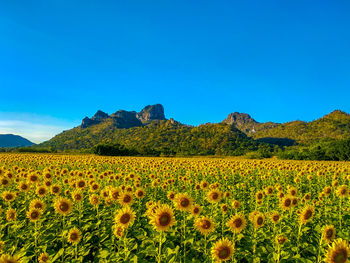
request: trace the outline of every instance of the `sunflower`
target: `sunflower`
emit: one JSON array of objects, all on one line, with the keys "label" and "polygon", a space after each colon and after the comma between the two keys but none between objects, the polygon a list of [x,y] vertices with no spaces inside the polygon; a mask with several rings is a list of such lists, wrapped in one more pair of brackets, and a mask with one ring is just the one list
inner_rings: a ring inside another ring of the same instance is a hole
[{"label": "sunflower", "polygon": [[211,203],[216,203],[220,202],[221,198],[222,198],[222,194],[219,190],[215,189],[210,191],[207,193],[207,200]]},{"label": "sunflower", "polygon": [[46,263],[50,262],[50,258],[48,254],[45,252],[43,252],[43,254],[42,252],[38,258],[38,262],[41,263]]},{"label": "sunflower", "polygon": [[336,234],[336,230],[334,226],[332,225],[327,225],[323,227],[322,232],[322,239],[326,242],[328,243],[334,239]]},{"label": "sunflower", "polygon": [[65,216],[71,213],[72,209],[72,204],[70,200],[66,198],[58,197],[54,203],[54,208],[56,212],[64,216]]},{"label": "sunflower", "polygon": [[81,190],[85,189],[86,185],[87,185],[85,180],[83,179],[79,180],[76,184],[76,187]]},{"label": "sunflower", "polygon": [[75,202],[79,202],[83,201],[84,196],[83,196],[82,192],[81,192],[78,190],[74,191],[72,194],[72,198]]},{"label": "sunflower", "polygon": [[340,198],[344,198],[347,197],[348,193],[348,189],[346,185],[342,185],[338,187],[337,190],[337,194]]},{"label": "sunflower", "polygon": [[123,194],[122,192],[118,198],[118,202],[123,206],[128,206],[132,205],[133,201],[134,201],[132,193],[127,192],[123,192]]},{"label": "sunflower", "polygon": [[98,192],[99,188],[100,190],[100,185],[99,184],[95,182],[96,183],[91,184],[90,189],[92,192]]},{"label": "sunflower", "polygon": [[50,189],[52,194],[57,195],[61,192],[61,187],[58,185],[51,185],[51,189]]},{"label": "sunflower", "polygon": [[33,208],[31,209],[27,212],[27,216],[28,218],[31,222],[35,222],[39,220],[42,212],[42,210],[37,209]]},{"label": "sunflower", "polygon": [[90,204],[94,206],[98,206],[100,202],[98,195],[94,194],[92,194],[89,198]]},{"label": "sunflower", "polygon": [[329,186],[326,186],[323,191],[326,196],[329,196],[331,194],[332,190],[333,189]]},{"label": "sunflower", "polygon": [[135,194],[136,198],[140,199],[144,198],[145,194],[145,192],[142,188],[138,188],[140,189],[137,189]]},{"label": "sunflower", "polygon": [[176,195],[176,193],[172,191],[169,191],[167,194],[167,198],[170,200],[174,200],[174,199]]},{"label": "sunflower", "polygon": [[278,212],[274,212],[272,213],[270,219],[271,217],[271,222],[274,224],[279,223],[281,221],[281,217],[279,213]]},{"label": "sunflower", "polygon": [[315,210],[313,206],[306,206],[301,212],[299,218],[300,222],[303,224],[305,224],[311,220],[315,212]]},{"label": "sunflower", "polygon": [[235,199],[232,203],[232,207],[236,209],[238,209],[240,206],[240,202],[236,200]]},{"label": "sunflower", "polygon": [[11,202],[15,199],[16,195],[15,193],[7,191],[3,192],[2,196],[5,201],[10,202]]},{"label": "sunflower", "polygon": [[35,199],[31,201],[29,207],[31,209],[38,209],[43,211],[45,210],[45,206],[46,206],[44,202],[39,199]]},{"label": "sunflower", "polygon": [[201,234],[206,235],[207,235],[211,233],[215,230],[215,226],[213,220],[209,218],[204,216],[197,218],[194,223],[194,225],[195,229],[201,233]]},{"label": "sunflower", "polygon": [[252,216],[252,220],[251,220],[255,228],[259,228],[263,226],[265,221],[265,217],[261,212],[257,212]]},{"label": "sunflower", "polygon": [[29,189],[29,185],[27,183],[23,182],[21,182],[18,186],[19,191],[23,192],[27,192]]},{"label": "sunflower", "polygon": [[160,232],[162,231],[166,231],[172,226],[175,224],[175,219],[173,210],[169,205],[163,204],[162,203],[155,211],[151,219],[151,224],[155,227],[156,231]]},{"label": "sunflower", "polygon": [[115,236],[116,237],[120,239],[121,238],[124,236],[124,229],[125,231],[124,227],[123,227],[119,225],[115,224],[113,228],[113,233]]},{"label": "sunflower", "polygon": [[335,240],[331,246],[330,245],[326,253],[325,263],[344,263],[348,262],[348,258],[350,253],[350,249],[348,244],[347,241],[343,240],[340,238],[336,240]]},{"label": "sunflower", "polygon": [[190,211],[192,206],[193,202],[192,198],[186,193],[180,193],[176,195],[174,200],[175,208],[181,211]]},{"label": "sunflower", "polygon": [[298,205],[298,199],[295,197],[293,197],[291,198],[292,202],[292,206],[295,207]]},{"label": "sunflower", "polygon": [[242,215],[234,215],[236,216],[232,216],[226,224],[226,225],[233,233],[237,234],[241,232],[246,226],[246,220],[244,216]]},{"label": "sunflower", "polygon": [[227,213],[228,209],[229,208],[227,204],[222,204],[221,206],[221,210],[225,215]]},{"label": "sunflower", "polygon": [[191,213],[192,215],[196,217],[197,216],[199,216],[202,210],[202,207],[200,205],[196,204],[194,204],[193,206],[192,204]]},{"label": "sunflower", "polygon": [[42,197],[46,195],[47,193],[48,192],[46,187],[44,186],[38,186],[36,190],[36,194],[40,197]]},{"label": "sunflower", "polygon": [[127,228],[132,225],[135,219],[135,212],[129,207],[127,206],[117,211],[114,218],[116,224],[122,226],[122,227]]},{"label": "sunflower", "polygon": [[16,210],[12,209],[8,209],[6,212],[6,217],[7,221],[15,221],[17,217],[17,215]]},{"label": "sunflower", "polygon": [[12,256],[8,254],[3,254],[0,258],[0,263],[20,263],[21,261],[19,260],[17,256]]},{"label": "sunflower", "polygon": [[111,188],[110,195],[112,199],[112,200],[117,201],[120,195],[121,191],[121,189],[119,188],[113,188],[112,190]]},{"label": "sunflower", "polygon": [[264,192],[262,191],[258,191],[256,194],[256,200],[258,201],[262,201],[264,196]]},{"label": "sunflower", "polygon": [[231,241],[226,238],[222,238],[214,244],[211,250],[211,252],[213,260],[220,262],[226,261],[230,259],[233,255],[235,250],[234,245]]},{"label": "sunflower", "polygon": [[28,180],[30,183],[34,183],[38,182],[39,178],[36,174],[31,174],[30,176],[29,174]]},{"label": "sunflower", "polygon": [[8,178],[4,177],[3,176],[0,180],[0,184],[5,187],[9,185],[10,184],[10,180]]},{"label": "sunflower", "polygon": [[77,228],[75,227],[71,229],[70,230],[68,234],[68,238],[67,236],[68,242],[69,242],[73,244],[78,244],[80,242],[82,235],[81,231]]},{"label": "sunflower", "polygon": [[285,210],[287,210],[291,208],[292,206],[292,200],[289,196],[285,196],[282,200],[281,203],[281,207]]},{"label": "sunflower", "polygon": [[289,195],[294,196],[298,195],[297,194],[297,189],[294,187],[290,187],[288,190]]},{"label": "sunflower", "polygon": [[277,244],[278,245],[282,246],[283,245],[288,241],[288,238],[286,236],[282,235],[278,235],[275,240]]}]

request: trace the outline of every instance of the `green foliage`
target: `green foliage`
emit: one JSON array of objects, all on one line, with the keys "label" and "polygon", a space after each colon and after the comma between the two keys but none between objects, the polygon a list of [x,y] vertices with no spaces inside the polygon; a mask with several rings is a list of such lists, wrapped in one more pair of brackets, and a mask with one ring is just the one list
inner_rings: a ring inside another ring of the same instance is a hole
[{"label": "green foliage", "polygon": [[248,137],[243,133],[231,126],[223,123],[215,124],[205,124],[195,127],[185,125],[172,121],[153,121],[149,124],[141,127],[136,127],[125,129],[116,128],[109,119],[99,124],[83,129],[78,127],[62,133],[56,136],[52,139],[40,145],[40,147],[51,147],[59,151],[78,149],[90,149],[101,143],[107,145],[114,144],[118,144],[141,155],[161,156],[178,155],[186,156],[191,155],[241,155],[249,151],[257,150],[259,143]]},{"label": "green foliage", "polygon": [[[337,110],[321,118],[311,122],[295,121],[282,124],[272,128],[260,130],[256,132],[253,136],[256,139],[269,139],[265,142],[272,142],[270,138],[279,138],[281,139],[280,143],[284,143],[282,139],[289,140],[293,140],[299,143],[308,144],[312,144],[326,138],[341,139],[345,139],[350,138],[350,115],[344,112]],[[287,144],[283,146],[289,146]]]},{"label": "green foliage", "polygon": [[308,146],[300,147],[291,147],[287,148],[283,151],[278,154],[278,157],[284,159],[307,160],[329,160],[342,161],[346,161],[350,160],[350,139],[346,139],[342,140],[328,140],[319,142],[319,143]]},{"label": "green foliage", "polygon": [[133,151],[128,149],[123,146],[119,144],[99,144],[94,147],[93,148],[93,153],[104,156],[125,156],[132,155],[133,153]]}]

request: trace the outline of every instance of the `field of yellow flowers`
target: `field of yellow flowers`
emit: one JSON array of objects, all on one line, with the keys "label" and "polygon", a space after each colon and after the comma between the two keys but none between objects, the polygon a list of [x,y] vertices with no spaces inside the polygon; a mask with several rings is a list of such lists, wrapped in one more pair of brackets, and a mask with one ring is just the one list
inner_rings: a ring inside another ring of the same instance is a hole
[{"label": "field of yellow flowers", "polygon": [[124,157],[101,157],[90,155],[0,154],[0,263],[31,262],[220,262],[320,262],[343,263],[348,261],[349,254],[350,222],[349,201],[350,163],[340,162],[284,161],[274,159],[262,160],[249,160],[233,158],[160,158]]}]

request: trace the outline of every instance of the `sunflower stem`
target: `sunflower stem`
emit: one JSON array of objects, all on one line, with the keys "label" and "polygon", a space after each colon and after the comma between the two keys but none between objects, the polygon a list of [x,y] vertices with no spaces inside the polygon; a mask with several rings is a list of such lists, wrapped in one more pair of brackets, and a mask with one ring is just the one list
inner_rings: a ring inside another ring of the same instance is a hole
[{"label": "sunflower stem", "polygon": [[185,244],[186,240],[186,215],[184,215],[183,226],[183,230],[184,234],[183,232],[184,240],[184,263],[185,263],[186,259],[186,242]]},{"label": "sunflower stem", "polygon": [[322,233],[321,235],[318,248],[317,263],[321,262],[320,259],[320,253],[322,245]]},{"label": "sunflower stem", "polygon": [[160,232],[159,247],[157,261],[159,263],[161,262],[161,252],[162,238],[162,231]]},{"label": "sunflower stem", "polygon": [[342,216],[341,212],[342,208],[342,198],[340,198],[339,205],[339,222],[340,228],[339,226],[340,232],[342,232]]},{"label": "sunflower stem", "polygon": [[299,253],[299,242],[301,233],[302,223],[300,223],[299,226],[297,238],[297,249],[296,252],[298,256]]}]

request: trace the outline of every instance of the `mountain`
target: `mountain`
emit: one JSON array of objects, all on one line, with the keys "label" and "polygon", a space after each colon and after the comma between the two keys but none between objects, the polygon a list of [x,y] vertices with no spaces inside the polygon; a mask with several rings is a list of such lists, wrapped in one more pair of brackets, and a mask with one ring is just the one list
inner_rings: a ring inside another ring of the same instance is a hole
[{"label": "mountain", "polygon": [[183,124],[172,119],[167,120],[164,113],[164,107],[160,104],[145,106],[140,112],[119,110],[110,115],[100,110],[93,116],[84,118],[80,126],[63,132],[48,141],[36,146],[59,151],[65,151],[90,149],[102,143],[107,144],[117,144],[140,153],[156,152],[166,154],[197,155],[204,154],[237,155],[256,150],[263,152],[270,151],[273,145],[285,146],[300,145],[311,145],[318,141],[337,140],[350,138],[350,114],[337,110],[318,119],[310,122],[298,121],[300,120],[284,123],[269,122],[261,123],[255,120],[248,114],[235,112],[230,114],[220,123],[213,123],[203,124],[195,127]]},{"label": "mountain", "polygon": [[297,143],[310,144],[320,140],[331,139],[345,139],[350,138],[350,115],[340,110],[336,110],[314,121],[308,122],[298,120],[281,124],[269,122],[263,123],[257,122],[247,114],[239,113],[235,113],[229,114],[227,118],[223,122],[227,123],[234,126],[254,139],[270,143],[279,142],[282,144],[289,145]]},{"label": "mountain", "polygon": [[268,122],[264,123],[260,123],[253,119],[249,114],[235,112],[228,115],[228,117],[222,122],[229,124],[229,125],[233,125],[238,129],[248,135],[251,135],[258,131],[263,130],[269,129],[275,127],[279,125],[279,123]]},{"label": "mountain", "polygon": [[164,113],[164,107],[160,104],[156,104],[154,105],[149,105],[145,107],[138,113],[134,111],[130,111],[120,110],[110,115],[100,110],[99,109],[92,118],[86,117],[82,120],[80,127],[85,128],[95,125],[99,124],[109,119],[113,122],[113,125],[117,128],[125,128],[138,127],[148,123],[154,120],[166,120]]},{"label": "mountain", "polygon": [[0,148],[3,147],[3,148],[14,147],[21,147],[35,145],[32,142],[18,135],[8,134],[0,134]]},{"label": "mountain", "polygon": [[119,110],[115,113],[109,115],[99,110],[92,118],[84,118],[81,125],[70,130],[65,131],[50,140],[39,145],[39,147],[45,147],[60,151],[68,150],[83,149],[89,149],[101,143],[118,143],[130,149],[134,149],[140,152],[145,152],[152,150],[167,154],[182,154],[187,155],[210,154],[237,155],[257,148],[259,144],[248,136],[231,125],[223,123],[209,124],[205,124],[195,127],[183,124],[172,119],[166,120],[163,106],[159,104],[154,105],[149,105],[139,112]]}]

